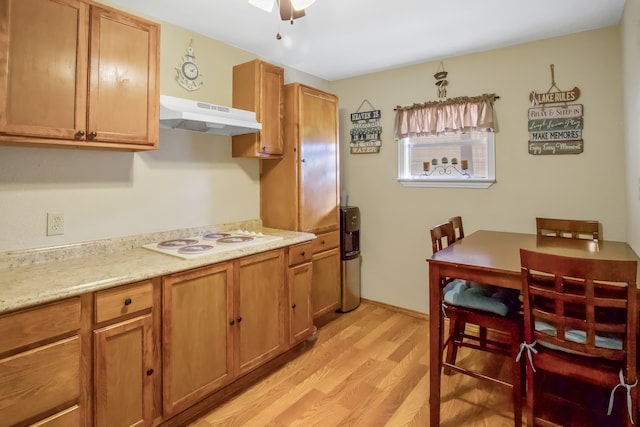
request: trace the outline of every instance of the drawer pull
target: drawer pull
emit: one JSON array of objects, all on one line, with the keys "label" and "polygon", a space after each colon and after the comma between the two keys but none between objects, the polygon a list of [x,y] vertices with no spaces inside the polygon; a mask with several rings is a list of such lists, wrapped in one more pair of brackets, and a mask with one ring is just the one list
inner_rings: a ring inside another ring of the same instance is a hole
[{"label": "drawer pull", "polygon": [[305,255],[305,251],[303,251],[302,253],[301,251],[301,256],[304,257]]},{"label": "drawer pull", "polygon": [[154,372],[154,370],[153,369],[149,369],[146,371],[146,375],[149,376],[151,376]]},{"label": "drawer pull", "polygon": [[321,243],[323,246],[325,244],[325,240],[322,240]]},{"label": "drawer pull", "polygon": [[292,305],[292,309],[295,309],[296,308],[296,304],[295,303]]},{"label": "drawer pull", "polygon": [[125,307],[126,306],[128,306],[132,303],[132,299],[129,297],[127,297],[124,302]]}]

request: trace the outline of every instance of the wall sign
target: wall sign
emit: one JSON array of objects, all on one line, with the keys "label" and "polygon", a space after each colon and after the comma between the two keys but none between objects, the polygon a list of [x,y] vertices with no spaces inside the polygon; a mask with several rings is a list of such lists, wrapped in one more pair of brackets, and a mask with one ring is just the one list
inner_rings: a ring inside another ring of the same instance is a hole
[{"label": "wall sign", "polygon": [[[554,76],[554,65],[551,63],[552,85],[546,93],[530,92],[529,99],[533,106],[528,111],[528,129],[529,135],[528,150],[529,154],[538,155],[565,154],[578,154],[583,152],[583,141],[582,137],[583,121],[583,104],[567,104],[578,99],[581,91],[576,87],[569,91],[562,91],[556,86]],[[563,105],[550,105],[552,104],[565,104]]]},{"label": "wall sign", "polygon": [[[351,114],[351,118],[352,126],[350,132],[351,139],[350,144],[350,153],[353,154],[379,153],[381,146],[380,134],[382,130],[380,124],[381,111],[374,108],[366,98],[356,112]],[[374,110],[359,112],[365,102]]]}]

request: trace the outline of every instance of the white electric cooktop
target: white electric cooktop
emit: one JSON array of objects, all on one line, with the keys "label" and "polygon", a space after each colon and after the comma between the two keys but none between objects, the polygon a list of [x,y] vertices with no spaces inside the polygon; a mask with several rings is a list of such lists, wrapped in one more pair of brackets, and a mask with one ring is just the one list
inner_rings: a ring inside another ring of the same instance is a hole
[{"label": "white electric cooktop", "polygon": [[234,231],[216,232],[206,233],[201,236],[192,237],[181,239],[175,239],[143,245],[144,248],[186,259],[190,259],[212,254],[219,253],[243,247],[260,245],[269,242],[282,239],[282,236],[275,236],[267,235],[257,232],[252,232],[245,230],[236,230]]}]

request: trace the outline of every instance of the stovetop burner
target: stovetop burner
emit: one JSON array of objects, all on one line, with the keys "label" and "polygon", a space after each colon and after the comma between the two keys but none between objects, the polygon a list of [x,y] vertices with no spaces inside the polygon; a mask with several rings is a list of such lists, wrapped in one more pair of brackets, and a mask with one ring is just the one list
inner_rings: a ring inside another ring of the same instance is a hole
[{"label": "stovetop burner", "polygon": [[170,240],[157,243],[158,248],[178,248],[189,245],[197,244],[199,241],[195,239],[177,239],[173,240]]},{"label": "stovetop burner", "polygon": [[230,232],[214,232],[206,233],[201,236],[193,237],[182,239],[175,239],[143,245],[144,248],[186,259],[232,250],[241,247],[253,246],[283,238],[279,236],[271,236],[256,232],[251,232],[244,230],[237,230]]},{"label": "stovetop burner", "polygon": [[177,252],[181,254],[198,254],[208,252],[214,249],[214,246],[211,245],[194,244],[185,246],[179,248]]}]

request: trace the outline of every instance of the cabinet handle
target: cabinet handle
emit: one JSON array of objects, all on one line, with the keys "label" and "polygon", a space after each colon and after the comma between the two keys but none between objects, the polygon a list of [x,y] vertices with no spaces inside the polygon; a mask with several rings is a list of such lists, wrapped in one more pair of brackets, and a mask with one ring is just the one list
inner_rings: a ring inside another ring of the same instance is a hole
[{"label": "cabinet handle", "polygon": [[235,324],[235,320],[232,320],[228,323],[232,326]]},{"label": "cabinet handle", "polygon": [[85,133],[83,130],[80,130],[76,132],[75,137],[77,139],[82,139],[84,137]]},{"label": "cabinet handle", "polygon": [[304,250],[301,254],[302,258],[303,257],[305,256],[305,252]]},{"label": "cabinet handle", "polygon": [[88,136],[90,140],[91,139],[95,139],[97,136],[97,132],[95,131],[91,131],[93,132],[90,132]]},{"label": "cabinet handle", "polygon": [[264,153],[266,150],[266,146],[262,146],[261,149],[262,152]]},{"label": "cabinet handle", "polygon": [[129,297],[127,297],[124,302],[125,307],[126,306],[128,306],[132,303],[132,299]]},{"label": "cabinet handle", "polygon": [[296,304],[294,303],[292,306],[293,310],[294,309],[296,308]]},{"label": "cabinet handle", "polygon": [[239,324],[242,320],[242,317],[239,317],[236,319]]},{"label": "cabinet handle", "polygon": [[305,163],[305,159],[304,158],[300,160],[302,161],[300,162]]},{"label": "cabinet handle", "polygon": [[321,245],[325,245],[325,240],[322,240],[321,243]]},{"label": "cabinet handle", "polygon": [[154,372],[154,370],[153,369],[149,369],[146,371],[146,375],[149,376],[151,376]]}]

